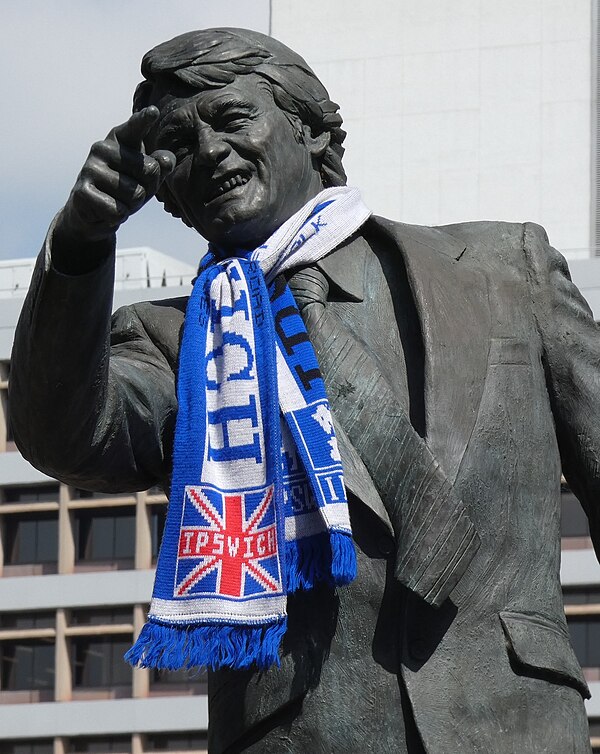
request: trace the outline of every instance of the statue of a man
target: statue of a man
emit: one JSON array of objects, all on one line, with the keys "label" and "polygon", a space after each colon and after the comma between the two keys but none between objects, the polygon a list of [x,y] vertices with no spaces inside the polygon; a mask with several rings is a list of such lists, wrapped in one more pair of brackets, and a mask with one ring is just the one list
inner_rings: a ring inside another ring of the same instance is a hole
[{"label": "statue of a man", "polygon": [[[205,437],[204,423],[189,418],[222,378],[238,389],[260,352],[230,332],[196,361],[206,367],[202,395],[194,398],[193,327],[207,340],[234,315],[248,323],[248,298],[214,299],[212,286],[226,267],[231,291],[241,274],[253,295],[268,288],[282,359],[293,358],[306,336],[280,324],[296,308],[275,309],[288,281],[321,369],[339,444],[357,561],[357,577],[345,587],[331,575],[287,594],[287,621],[278,652],[281,665],[264,663],[256,653],[248,664],[209,660],[210,752],[539,752],[589,752],[584,700],[590,694],[569,642],[559,580],[559,509],[561,469],[587,512],[596,549],[600,544],[600,333],[585,302],[570,281],[566,264],[537,225],[468,223],[438,228],[411,226],[369,215],[346,184],[341,162],[343,133],[337,107],[303,59],[273,39],[245,30],[217,29],[184,34],[145,55],[132,117],[93,147],[69,198],[49,231],[19,323],[12,360],[10,400],[15,439],[31,463],[71,485],[108,492],[175,484],[186,434]],[[126,306],[110,318],[116,230],[152,196],[211,242],[211,257],[204,265],[206,308],[191,309],[186,298]],[[229,554],[207,555],[207,543],[226,515],[205,488],[188,481],[173,566],[196,554],[179,595],[192,594],[206,570],[215,573],[217,592],[244,536],[229,540]],[[230,496],[253,555],[244,564],[244,583],[267,595],[275,538],[252,539],[257,516]],[[225,455],[235,460],[234,433],[249,447],[259,422],[245,414],[223,429],[228,406],[207,411],[221,427],[220,441],[207,434],[201,470]],[[153,610],[157,631],[180,615],[162,588]],[[328,438],[334,459],[333,428],[325,401],[313,415]],[[185,528],[188,504],[214,522]],[[296,372],[309,388],[321,377],[299,364]],[[233,616],[243,587],[226,582]],[[152,665],[151,637],[134,658]],[[240,360],[236,371],[225,370],[227,345]],[[347,530],[326,517],[320,534]],[[342,495],[331,474],[322,494]],[[218,610],[212,617],[216,633],[229,623]],[[193,632],[203,619],[188,615],[185,631]],[[257,263],[265,275],[251,288]],[[267,273],[262,259],[276,248]],[[155,661],[170,664],[160,646]],[[379,149],[391,148],[383,133]],[[332,544],[327,568],[337,556]]]}]

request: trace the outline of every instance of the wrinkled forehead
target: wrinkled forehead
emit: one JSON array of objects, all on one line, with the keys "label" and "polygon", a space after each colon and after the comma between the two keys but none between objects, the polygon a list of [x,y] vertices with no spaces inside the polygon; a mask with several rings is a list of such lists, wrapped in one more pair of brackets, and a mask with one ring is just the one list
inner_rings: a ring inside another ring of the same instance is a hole
[{"label": "wrinkled forehead", "polygon": [[263,77],[255,74],[247,74],[238,77],[232,82],[221,87],[198,90],[175,79],[155,84],[148,104],[156,105],[161,113],[161,121],[175,117],[179,113],[191,108],[200,110],[209,117],[229,102],[267,109],[276,107],[271,86]]}]

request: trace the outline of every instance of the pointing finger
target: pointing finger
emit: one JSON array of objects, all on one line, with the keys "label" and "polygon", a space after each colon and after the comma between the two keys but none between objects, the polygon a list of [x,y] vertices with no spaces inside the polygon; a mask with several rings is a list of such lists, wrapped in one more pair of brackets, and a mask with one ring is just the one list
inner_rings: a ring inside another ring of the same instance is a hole
[{"label": "pointing finger", "polygon": [[142,151],[142,142],[144,137],[149,131],[158,119],[160,114],[158,108],[154,104],[135,113],[124,123],[116,127],[110,132],[109,137],[114,139],[122,145],[130,147]]},{"label": "pointing finger", "polygon": [[146,188],[147,196],[149,198],[157,193],[166,177],[174,170],[176,163],[176,159],[174,154],[167,150],[157,150],[145,159],[153,164],[152,174],[148,173],[150,180],[145,184]]}]

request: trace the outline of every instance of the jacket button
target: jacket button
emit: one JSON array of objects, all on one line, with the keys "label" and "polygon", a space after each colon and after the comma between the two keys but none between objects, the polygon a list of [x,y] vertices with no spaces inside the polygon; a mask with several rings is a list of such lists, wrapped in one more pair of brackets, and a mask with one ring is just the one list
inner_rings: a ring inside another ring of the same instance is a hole
[{"label": "jacket button", "polygon": [[378,542],[378,548],[380,552],[384,557],[388,557],[393,553],[394,549],[394,541],[391,536],[382,536]]},{"label": "jacket button", "polygon": [[414,639],[410,644],[410,653],[415,659],[420,660],[424,660],[428,658],[429,654],[429,650],[428,643],[423,639]]}]

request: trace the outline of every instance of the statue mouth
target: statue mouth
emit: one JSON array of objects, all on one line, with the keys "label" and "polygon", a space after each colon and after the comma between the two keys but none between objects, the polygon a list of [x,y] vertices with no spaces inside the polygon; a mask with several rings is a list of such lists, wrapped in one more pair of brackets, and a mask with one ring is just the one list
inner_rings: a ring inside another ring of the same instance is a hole
[{"label": "statue mouth", "polygon": [[229,193],[234,190],[247,184],[250,179],[250,175],[239,173],[229,173],[211,181],[206,194],[206,204],[207,204]]}]

